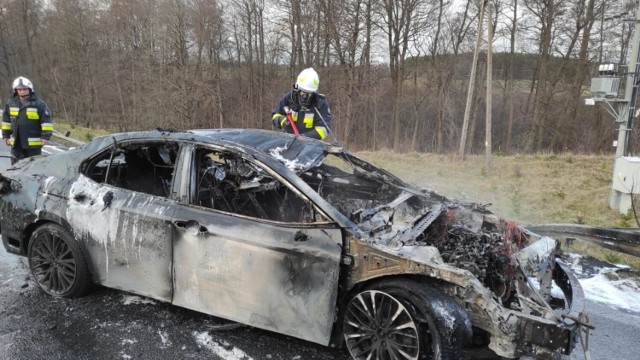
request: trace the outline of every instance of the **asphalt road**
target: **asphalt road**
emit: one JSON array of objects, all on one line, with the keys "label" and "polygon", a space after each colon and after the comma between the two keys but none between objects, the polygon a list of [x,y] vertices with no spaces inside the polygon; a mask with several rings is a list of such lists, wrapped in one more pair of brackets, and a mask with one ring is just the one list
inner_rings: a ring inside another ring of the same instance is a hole
[{"label": "asphalt road", "polygon": [[[114,290],[98,287],[89,295],[80,299],[56,299],[41,292],[29,277],[26,259],[8,254],[0,245],[0,360],[75,359],[207,359],[242,360],[257,359],[278,360],[346,360],[350,358],[344,350],[332,349],[293,338],[230,323],[220,319]],[[640,351],[640,314],[617,310],[600,303],[588,302],[591,323],[596,326],[589,339],[590,359],[636,360]],[[569,359],[581,360],[587,358],[578,346]],[[8,158],[0,157],[0,171],[9,165]],[[0,143],[0,156],[8,154],[7,147]],[[57,151],[52,148],[45,151]]]},{"label": "asphalt road", "polygon": [[47,359],[221,359],[229,360],[268,359],[280,360],[329,359],[346,360],[350,357],[343,351],[328,348],[280,335],[234,324],[213,317],[109,289],[99,288],[88,296],[78,299],[55,299],[41,292],[29,277],[25,260],[8,254],[2,248],[0,258],[0,359],[24,360]]},{"label": "asphalt road", "polygon": [[[609,305],[591,301],[587,301],[587,305],[590,321],[596,328],[590,335],[589,343],[591,359],[596,360],[602,359],[613,360],[634,360],[640,358],[640,314],[612,308]],[[570,358],[578,360],[586,359],[584,354],[578,346]]]},{"label": "asphalt road", "polygon": [[[111,289],[99,288],[86,297],[79,299],[55,299],[41,292],[29,277],[26,259],[7,254],[2,247],[0,251],[0,359],[32,360],[39,359],[213,359],[236,360],[263,359],[286,360],[346,360],[351,358],[344,351],[327,348],[293,338],[230,323],[223,320]],[[596,326],[589,339],[591,359],[633,360],[639,355],[640,314],[617,310],[599,303],[588,302],[591,323]],[[587,359],[579,346],[569,358],[577,360]]]}]

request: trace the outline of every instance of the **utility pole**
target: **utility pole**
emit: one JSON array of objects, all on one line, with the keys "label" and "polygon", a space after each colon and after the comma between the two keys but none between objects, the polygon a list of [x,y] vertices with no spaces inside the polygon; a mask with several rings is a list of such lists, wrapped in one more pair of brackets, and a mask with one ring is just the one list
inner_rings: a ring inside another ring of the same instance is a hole
[{"label": "utility pole", "polygon": [[[599,76],[592,78],[591,87],[593,98],[585,99],[586,105],[593,105],[597,102],[602,103],[609,114],[613,115],[618,126],[618,139],[614,143],[616,150],[612,182],[612,187],[610,199],[610,208],[618,210],[622,213],[626,213],[632,208],[632,196],[640,193],[640,157],[630,157],[631,152],[629,141],[630,132],[633,128],[633,120],[636,115],[636,102],[640,77],[640,65],[638,59],[640,48],[640,2],[639,2],[635,18],[631,20],[635,25],[634,36],[632,40],[632,48],[626,74],[618,74],[618,69],[612,64],[599,65]],[[620,79],[620,75],[626,75],[626,84],[623,98],[618,97],[618,91]]]},{"label": "utility pole", "polygon": [[485,167],[488,174],[492,169],[492,92],[492,48],[493,34],[492,11],[493,6],[489,3],[488,12],[488,27],[487,56],[486,93],[486,117],[485,150]]},{"label": "utility pole", "polygon": [[466,144],[469,122],[470,112],[473,94],[475,86],[476,71],[477,67],[477,62],[481,39],[483,22],[484,7],[488,0],[484,0],[481,4],[478,23],[478,28],[470,76],[467,94],[466,104],[463,122],[459,152],[460,159],[464,161],[465,157]]}]

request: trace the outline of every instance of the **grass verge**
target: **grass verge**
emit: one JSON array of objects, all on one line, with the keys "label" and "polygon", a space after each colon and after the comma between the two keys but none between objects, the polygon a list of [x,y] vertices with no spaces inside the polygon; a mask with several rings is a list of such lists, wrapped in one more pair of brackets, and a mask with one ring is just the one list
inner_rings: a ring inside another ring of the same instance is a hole
[{"label": "grass verge", "polygon": [[59,122],[54,123],[55,130],[63,134],[69,131],[70,133],[69,137],[80,141],[87,142],[91,140],[97,136],[106,135],[112,133],[112,132],[105,130],[88,128],[79,126],[78,125]]}]

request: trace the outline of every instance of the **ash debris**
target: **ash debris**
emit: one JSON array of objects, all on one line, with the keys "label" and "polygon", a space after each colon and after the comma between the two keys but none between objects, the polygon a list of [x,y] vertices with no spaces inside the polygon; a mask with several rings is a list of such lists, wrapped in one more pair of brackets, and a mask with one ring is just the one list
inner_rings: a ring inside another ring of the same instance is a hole
[{"label": "ash debris", "polygon": [[514,223],[489,216],[483,216],[478,227],[477,214],[470,213],[463,207],[459,206],[443,212],[433,223],[416,241],[432,246],[437,248],[445,262],[462,269],[468,270],[499,297],[505,300],[511,296],[513,285],[517,272],[517,266],[513,254],[528,244],[529,240],[520,227]]}]

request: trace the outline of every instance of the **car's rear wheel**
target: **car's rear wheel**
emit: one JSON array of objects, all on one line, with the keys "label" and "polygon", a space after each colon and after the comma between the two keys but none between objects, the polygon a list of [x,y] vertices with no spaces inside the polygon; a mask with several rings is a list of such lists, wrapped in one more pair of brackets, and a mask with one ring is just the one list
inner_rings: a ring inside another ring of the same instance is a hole
[{"label": "car's rear wheel", "polygon": [[354,295],[346,306],[343,318],[343,332],[347,348],[354,359],[388,360],[447,359],[458,359],[460,349],[470,338],[471,323],[467,314],[457,304],[440,292],[411,281],[386,281]]},{"label": "car's rear wheel", "polygon": [[31,236],[28,252],[29,266],[33,277],[41,289],[52,296],[70,298],[82,296],[90,289],[91,281],[84,256],[79,246],[73,237],[59,225],[52,223],[47,223],[37,228]]}]

